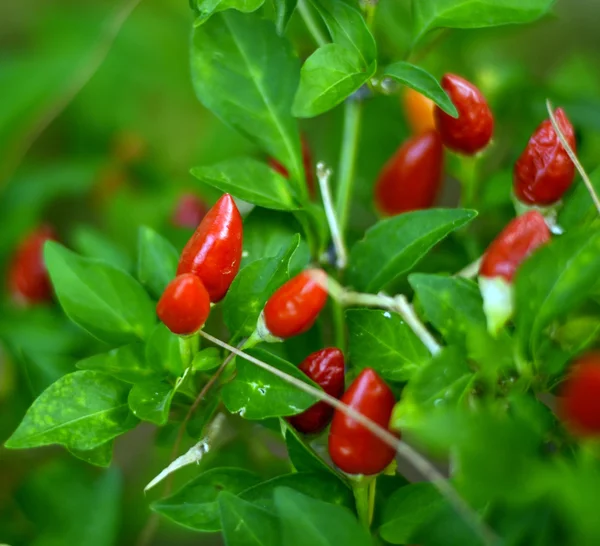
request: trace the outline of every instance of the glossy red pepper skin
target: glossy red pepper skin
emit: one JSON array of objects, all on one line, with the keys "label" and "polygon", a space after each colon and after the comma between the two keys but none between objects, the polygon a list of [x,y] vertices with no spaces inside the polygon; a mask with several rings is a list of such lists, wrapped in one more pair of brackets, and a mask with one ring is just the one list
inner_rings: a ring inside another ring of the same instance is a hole
[{"label": "glossy red pepper skin", "polygon": [[532,210],[512,220],[489,246],[482,259],[479,274],[485,277],[501,277],[510,283],[513,279],[515,273],[521,263],[539,247],[550,240],[551,234],[545,222],[544,218],[539,212]]},{"label": "glossy red pepper skin", "polygon": [[242,240],[243,232],[242,219],[238,209],[231,195],[225,193],[214,206],[208,212],[182,251],[177,271],[178,275],[185,273],[193,273],[201,279],[210,296],[211,302],[217,302],[223,299],[240,268],[242,253]]},{"label": "glossy red pepper skin", "polygon": [[[391,463],[395,456],[395,449],[386,444],[357,422],[340,411],[335,409],[329,436],[329,453],[335,465],[348,474],[356,474],[371,475],[380,473]],[[343,395],[341,401],[348,405],[387,430],[395,401],[392,391],[373,369],[366,368],[358,376]]]},{"label": "glossy red pepper skin", "polygon": [[210,312],[210,297],[201,280],[191,273],[179,275],[167,285],[157,305],[157,314],[160,320],[174,333],[180,335],[188,335],[196,332],[205,324]]},{"label": "glossy red pepper skin", "polygon": [[574,362],[570,373],[566,380],[561,386],[558,401],[559,414],[568,428],[574,435],[586,437],[591,436],[600,436],[600,352],[590,352],[580,357]]},{"label": "glossy red pepper skin", "polygon": [[181,195],[176,204],[171,220],[173,225],[177,227],[196,229],[204,217],[207,213],[207,209],[206,205],[202,199],[192,193],[186,193]]},{"label": "glossy red pepper skin", "polygon": [[[314,198],[316,194],[314,169],[312,162],[312,154],[309,146],[306,140],[302,137],[301,146],[303,163],[306,179],[307,187],[310,197]],[[289,173],[286,167],[274,158],[269,158],[269,165],[277,172],[286,178],[289,178]]]},{"label": "glossy red pepper skin", "polygon": [[[559,200],[571,185],[575,176],[575,167],[561,143],[549,119],[542,122],[531,137],[525,149],[515,164],[513,175],[513,186],[516,197],[522,202],[529,205],[548,206]],[[555,118],[570,147],[575,151],[576,145],[574,129],[563,110],[559,107],[555,112]]]},{"label": "glossy red pepper skin", "polygon": [[[300,365],[299,369],[322,388],[329,395],[338,398],[344,393],[344,355],[338,348],[326,348],[310,354]],[[333,415],[333,408],[324,402],[319,402],[302,413],[289,418],[289,422],[299,431],[306,434],[316,434],[322,431],[329,423]]]},{"label": "glossy red pepper skin", "polygon": [[326,283],[326,274],[321,270],[306,270],[296,276],[280,287],[271,297],[265,306],[263,314],[265,325],[272,335],[285,339],[305,332],[314,324],[327,299],[327,292],[313,277],[318,276]]},{"label": "glossy red pepper skin", "polygon": [[441,136],[444,145],[453,151],[467,155],[473,155],[486,147],[492,138],[494,127],[494,120],[493,115],[484,96],[478,88],[463,78],[453,74],[445,74],[441,80],[441,84],[458,111],[458,118],[454,118],[436,106],[434,112],[437,128]]},{"label": "glossy red pepper skin", "polygon": [[375,187],[375,199],[377,208],[386,215],[393,215],[414,210],[429,208],[433,205],[440,189],[443,175],[443,148],[440,136],[434,129],[422,134],[412,137],[403,144],[385,165],[379,175]]},{"label": "glossy red pepper skin", "polygon": [[51,226],[43,225],[25,237],[17,248],[9,266],[8,277],[9,290],[13,299],[18,303],[29,304],[41,303],[52,300],[52,287],[48,272],[44,261],[43,250],[45,242],[49,240],[56,240],[56,234]]}]

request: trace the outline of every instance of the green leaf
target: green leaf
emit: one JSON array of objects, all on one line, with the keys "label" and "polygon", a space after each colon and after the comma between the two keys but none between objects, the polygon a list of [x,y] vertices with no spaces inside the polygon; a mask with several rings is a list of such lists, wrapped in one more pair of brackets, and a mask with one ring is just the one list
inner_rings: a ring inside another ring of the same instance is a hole
[{"label": "green leaf", "polygon": [[127,399],[130,386],[99,372],[83,370],[66,375],[47,388],[34,402],[28,410],[18,428],[6,442],[5,447],[13,449],[21,449],[52,444],[59,444],[78,450],[88,450],[93,449],[124,433],[135,426],[138,421],[129,414]]},{"label": "green leaf", "polygon": [[473,326],[485,327],[486,321],[482,306],[483,304],[479,289],[475,283],[464,278],[422,274],[413,274],[409,276],[409,281],[415,292],[425,312],[427,318],[444,337],[449,344],[465,345],[468,329]]},{"label": "green leaf", "polygon": [[197,16],[194,22],[194,26],[199,26],[205,23],[213,14],[230,9],[234,9],[244,13],[249,13],[254,11],[261,7],[265,0],[194,0],[194,6]]},{"label": "green leaf", "polygon": [[250,335],[255,329],[261,312],[268,299],[276,290],[290,278],[289,269],[290,261],[300,242],[300,237],[297,233],[281,250],[278,255],[272,258],[263,258],[252,263],[241,270],[234,280],[223,302],[223,309],[224,321],[232,335],[236,339]]},{"label": "green leaf", "polygon": [[243,158],[230,159],[212,166],[196,167],[191,170],[191,174],[202,182],[250,203],[269,209],[288,211],[299,209],[299,205],[295,202],[290,185],[290,181],[266,164],[251,158]]},{"label": "green leaf", "polygon": [[422,68],[407,62],[400,61],[387,66],[384,70],[383,75],[393,79],[417,91],[430,99],[451,116],[458,117],[458,113],[454,105],[435,77]]},{"label": "green leaf", "polygon": [[159,426],[165,425],[168,420],[171,402],[175,392],[174,387],[165,381],[155,380],[142,383],[138,383],[134,385],[129,394],[128,403],[131,410],[139,419],[153,423]]},{"label": "green leaf", "polygon": [[338,44],[332,43],[317,49],[306,61],[302,67],[299,86],[294,101],[292,109],[294,116],[306,118],[316,116],[330,110],[339,104],[356,91],[373,76],[376,70],[376,61],[372,62],[368,67],[362,65],[360,56],[354,51],[348,49]]},{"label": "green leaf", "polygon": [[355,289],[373,292],[383,289],[385,285],[411,269],[438,243],[455,230],[467,224],[477,215],[476,211],[460,209],[431,209],[405,213],[379,222],[368,230],[364,238],[352,247],[349,262],[349,282]]},{"label": "green leaf", "polygon": [[106,468],[110,466],[113,454],[114,441],[112,440],[90,450],[67,449],[71,454],[81,460],[93,465]]},{"label": "green leaf", "polygon": [[145,353],[145,345],[141,343],[135,343],[117,348],[104,353],[91,356],[76,363],[77,368],[84,370],[92,370],[99,371],[112,376],[122,381],[133,383],[144,381],[157,376],[161,373],[159,369],[153,368],[146,364]]},{"label": "green leaf", "polygon": [[357,54],[363,67],[370,66],[377,57],[377,49],[375,41],[360,11],[342,0],[310,0],[325,22],[331,35],[333,42]]},{"label": "green leaf", "polygon": [[292,15],[296,8],[298,0],[275,0],[276,19],[276,23],[277,31],[279,35],[283,35],[286,29],[290,19]]},{"label": "green leaf", "polygon": [[218,495],[223,491],[236,495],[260,482],[259,478],[250,472],[241,468],[216,468],[207,471],[189,482],[173,495],[165,499],[159,500],[151,505],[152,510],[185,527],[199,531],[213,532],[221,529],[219,514]]},{"label": "green leaf", "polygon": [[182,341],[180,337],[170,332],[164,324],[160,323],[156,327],[152,333],[146,347],[146,361],[148,366],[153,369],[168,373],[174,376],[181,376],[186,368],[182,358],[180,346]]},{"label": "green leaf", "polygon": [[285,546],[306,546],[306,544],[324,546],[367,546],[372,544],[371,537],[367,529],[359,523],[353,514],[346,508],[334,505],[314,499],[287,487],[282,487],[275,490],[275,503],[281,524],[282,542]]},{"label": "green leaf", "polygon": [[149,292],[157,301],[161,296],[168,283],[175,277],[179,258],[178,252],[170,242],[149,227],[143,226],[139,228],[138,247],[137,277],[140,282]]},{"label": "green leaf", "polygon": [[84,256],[100,259],[111,265],[129,272],[132,267],[132,261],[125,251],[112,241],[100,232],[88,226],[80,226],[74,231],[73,238],[74,249]]},{"label": "green leaf", "polygon": [[309,471],[316,472],[330,472],[337,476],[332,468],[328,465],[324,461],[301,436],[294,428],[288,425],[286,421],[282,420],[281,423],[288,453],[289,458],[295,470],[299,472]]},{"label": "green leaf", "polygon": [[300,148],[300,140],[296,121],[291,115],[291,106],[299,80],[299,63],[288,40],[277,35],[274,24],[253,14],[247,15],[231,11],[213,16],[205,25],[195,29],[192,44],[191,62],[193,84],[199,100],[210,110],[258,145],[288,168],[298,195],[304,198],[307,194]]},{"label": "green leaf", "polygon": [[[233,413],[238,413],[244,418],[254,420],[293,415],[303,412],[316,402],[314,397],[302,391],[269,372],[243,359],[237,359],[237,373],[235,379],[224,386],[222,393],[223,402],[229,411]],[[251,349],[247,353],[304,382],[317,388],[319,387],[294,365],[262,349]]]},{"label": "green leaf", "polygon": [[222,363],[223,359],[219,351],[214,346],[209,348],[203,349],[196,354],[192,362],[192,371],[209,371],[215,369]]},{"label": "green leaf", "polygon": [[376,370],[381,376],[392,381],[407,381],[430,357],[429,351],[406,324],[398,314],[387,311],[360,309],[346,311],[346,316],[349,333],[349,359],[354,367],[360,370],[370,367]]},{"label": "green leaf", "polygon": [[[583,180],[577,180],[574,184],[573,189],[564,200],[564,205],[559,212],[558,219],[558,224],[568,232],[575,228],[588,226],[598,220],[598,211]],[[589,176],[591,183],[597,193],[600,193],[600,168],[596,168]]]},{"label": "green leaf", "polygon": [[515,279],[515,290],[516,312],[515,320],[520,347],[524,351],[524,355],[536,355],[543,332],[554,320],[565,315],[583,302],[593,290],[600,274],[600,232],[585,230],[566,234],[554,239],[548,244],[540,248],[520,266]]},{"label": "green leaf", "polygon": [[413,534],[420,526],[428,521],[446,502],[434,485],[430,483],[424,482],[412,484],[399,488],[388,500],[384,509],[382,524],[379,529],[379,533],[384,540],[392,544],[409,544]]},{"label": "green leaf", "polygon": [[517,24],[533,22],[547,13],[555,0],[413,0],[412,5],[414,43],[418,42],[427,32],[439,28],[481,28],[512,24]]},{"label": "green leaf", "polygon": [[277,519],[271,513],[253,505],[228,492],[224,491],[220,493],[218,500],[223,536],[226,546],[271,546],[280,544]]},{"label": "green leaf", "polygon": [[289,474],[281,475],[256,485],[240,494],[242,499],[253,503],[266,510],[273,511],[274,507],[274,494],[280,487],[289,487],[310,497],[336,505],[350,508],[354,508],[354,499],[350,488],[331,472],[296,472]]},{"label": "green leaf", "polygon": [[58,243],[50,241],[45,244],[44,255],[52,283],[61,305],[68,317],[79,326],[101,340],[110,343],[126,343],[147,338],[156,321],[154,305],[144,290],[130,275],[119,269],[94,259],[84,258],[68,250]]}]

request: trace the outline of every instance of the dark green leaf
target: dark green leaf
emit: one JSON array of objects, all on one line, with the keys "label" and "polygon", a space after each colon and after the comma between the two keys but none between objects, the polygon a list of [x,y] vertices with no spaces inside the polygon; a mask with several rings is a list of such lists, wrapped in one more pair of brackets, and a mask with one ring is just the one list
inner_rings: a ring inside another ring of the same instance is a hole
[{"label": "dark green leaf", "polygon": [[127,398],[130,386],[99,372],[83,370],[66,375],[50,386],[34,401],[17,429],[4,446],[13,449],[21,449],[52,444],[59,444],[78,450],[88,450],[93,449],[134,427],[137,421],[129,413]]},{"label": "dark green leaf", "polygon": [[403,320],[397,314],[387,311],[359,309],[346,311],[346,315],[349,332],[350,360],[353,366],[360,370],[369,367],[374,369],[385,378],[394,381],[407,381],[430,357],[429,352]]},{"label": "dark green leaf", "polygon": [[282,426],[289,458],[296,471],[301,472],[330,472],[337,476],[334,471],[312,448],[293,427],[286,422],[282,420]]},{"label": "dark green leaf", "polygon": [[428,253],[431,248],[455,230],[470,222],[476,215],[476,211],[459,209],[430,209],[406,213],[379,222],[367,231],[364,239],[355,244],[350,254],[349,267],[349,281],[357,290],[379,291],[387,284],[416,265],[420,259]]},{"label": "dark green leaf", "polygon": [[350,508],[354,508],[354,500],[352,492],[340,479],[330,472],[298,472],[290,474],[281,475],[254,486],[240,494],[241,498],[272,512],[274,505],[273,493],[282,487],[290,487],[310,497],[336,505]]},{"label": "dark green leaf", "polygon": [[161,296],[168,283],[175,277],[179,258],[177,251],[169,241],[150,228],[143,226],[139,229],[138,247],[137,278],[157,301]]},{"label": "dark green leaf", "polygon": [[[244,418],[257,420],[272,417],[288,416],[298,414],[305,410],[316,402],[314,397],[302,391],[269,372],[243,359],[237,359],[237,376],[223,388],[222,396],[224,404],[231,413],[238,413]],[[252,356],[306,383],[318,388],[316,384],[309,380],[305,374],[292,364],[276,356],[261,349],[253,349],[246,352]]]},{"label": "dark green leaf", "polygon": [[[577,180],[574,184],[574,188],[565,199],[564,205],[560,211],[558,217],[558,224],[568,232],[575,228],[588,226],[598,219],[598,211],[583,180]],[[600,193],[600,168],[593,171],[589,176],[596,193]]]},{"label": "dark green leaf", "polygon": [[482,306],[483,302],[477,285],[472,281],[458,277],[450,277],[438,275],[413,274],[409,276],[409,281],[414,290],[425,312],[427,318],[443,336],[448,343],[464,345],[466,341],[467,329],[472,326],[478,326],[485,327],[486,321]]},{"label": "dark green leaf", "polygon": [[186,343],[183,339],[169,331],[165,324],[159,323],[152,333],[146,347],[146,361],[148,367],[169,373],[174,376],[181,376],[187,366],[183,361],[181,351],[181,343]]},{"label": "dark green leaf", "polygon": [[413,30],[414,42],[418,41],[429,31],[438,28],[480,28],[532,22],[546,14],[555,0],[413,0]]},{"label": "dark green leaf", "polygon": [[178,491],[174,495],[156,502],[151,505],[152,510],[185,527],[199,531],[219,531],[221,528],[220,524],[218,498],[220,492],[225,491],[236,495],[260,482],[259,478],[253,474],[240,468],[216,468],[207,471],[186,484]]},{"label": "dark green leaf", "polygon": [[85,256],[102,260],[111,265],[129,272],[132,267],[132,261],[125,251],[112,241],[105,236],[100,232],[87,226],[81,226],[75,230],[73,237],[73,242],[75,250]]},{"label": "dark green leaf", "polygon": [[386,541],[392,544],[408,544],[411,540],[413,533],[437,511],[442,507],[445,501],[434,485],[430,483],[424,482],[407,485],[399,489],[388,499],[384,511],[382,524],[379,530],[381,537]]},{"label": "dark green leaf", "polygon": [[283,284],[290,278],[289,271],[290,261],[300,242],[300,237],[297,233],[286,244],[275,257],[257,260],[241,270],[233,282],[223,302],[224,322],[235,339],[250,335],[255,329],[261,312],[269,297]]},{"label": "dark green leaf", "polygon": [[530,354],[535,355],[539,346],[542,333],[555,319],[565,315],[584,301],[592,291],[600,275],[600,231],[584,231],[569,233],[553,240],[547,245],[539,249],[527,260],[522,265],[517,272],[515,286],[516,315],[515,319],[520,346],[526,356]]},{"label": "dark green leaf", "polygon": [[174,387],[165,381],[156,380],[147,382],[139,383],[134,385],[129,394],[128,401],[130,409],[139,419],[153,423],[159,426],[165,425],[168,420],[170,407],[172,399],[175,393]]},{"label": "dark green leaf", "polygon": [[425,70],[417,66],[407,62],[400,61],[387,66],[384,70],[383,75],[393,79],[415,90],[429,98],[443,110],[453,117],[457,117],[458,113],[454,105],[435,77]]},{"label": "dark green leaf", "polygon": [[276,19],[276,23],[278,34],[283,35],[287,27],[289,21],[293,13],[296,8],[298,0],[275,0]]},{"label": "dark green leaf", "polygon": [[192,371],[209,371],[215,369],[222,363],[223,359],[218,349],[211,347],[212,348],[207,348],[200,351],[194,356],[192,363]]},{"label": "dark green leaf", "polygon": [[359,523],[353,514],[346,508],[317,500],[287,487],[280,487],[275,492],[275,505],[281,522],[282,542],[285,546],[303,546],[309,545],[330,546],[368,546],[372,544],[371,537],[367,529]]},{"label": "dark green leaf", "polygon": [[194,24],[194,26],[199,26],[205,23],[213,14],[230,9],[234,9],[241,12],[246,13],[252,12],[261,7],[265,0],[194,0],[194,7],[197,14]]},{"label": "dark green leaf", "polygon": [[271,513],[253,505],[228,492],[224,491],[220,493],[218,500],[223,536],[226,546],[272,546],[280,544],[277,519]]},{"label": "dark green leaf", "polygon": [[145,353],[145,346],[141,343],[135,343],[114,349],[106,353],[97,354],[81,360],[76,364],[77,368],[84,370],[94,370],[103,372],[125,382],[132,383],[143,381],[161,374],[160,369],[150,367],[146,362]]},{"label": "dark green leaf", "polygon": [[52,283],[62,307],[71,320],[101,340],[111,343],[127,343],[140,339],[144,340],[152,330],[156,320],[154,305],[144,290],[130,275],[119,269],[94,259],[84,258],[68,250],[58,243],[50,241],[45,244],[44,255]]},{"label": "dark green leaf", "polygon": [[232,11],[213,16],[207,23],[195,30],[192,43],[192,75],[195,91],[201,102],[214,113],[259,145],[288,168],[299,196],[306,196],[306,191],[297,124],[291,115],[291,106],[299,80],[299,63],[288,41],[278,35],[272,22],[262,19],[257,15],[246,15]]},{"label": "dark green leaf", "polygon": [[328,111],[342,102],[372,77],[376,69],[375,61],[367,67],[361,65],[361,58],[357,53],[333,42],[316,50],[306,61],[302,67],[299,86],[294,101],[292,111],[296,117],[313,117]]},{"label": "dark green leaf", "polygon": [[250,203],[269,209],[288,211],[295,210],[299,208],[293,196],[290,181],[266,164],[251,158],[237,158],[227,160],[212,166],[196,167],[191,170],[191,174],[202,182]]},{"label": "dark green leaf", "polygon": [[111,463],[113,454],[114,441],[112,440],[90,450],[85,450],[69,449],[70,453],[79,459],[96,466],[105,467],[109,467]]}]

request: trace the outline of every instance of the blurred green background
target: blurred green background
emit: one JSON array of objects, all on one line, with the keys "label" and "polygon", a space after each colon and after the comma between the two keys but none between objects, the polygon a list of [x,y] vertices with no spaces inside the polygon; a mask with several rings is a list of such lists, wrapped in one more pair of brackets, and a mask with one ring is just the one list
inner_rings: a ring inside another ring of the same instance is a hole
[{"label": "blurred green background", "polygon": [[[22,236],[43,221],[55,225],[62,241],[85,255],[101,249],[128,268],[132,266],[138,226],[144,224],[156,228],[181,247],[191,232],[171,226],[170,217],[179,195],[191,189],[211,202],[216,196],[191,178],[189,168],[257,150],[202,107],[194,96],[189,75],[188,46],[192,17],[186,0],[67,1],[22,0],[0,4],[0,270],[3,280],[7,262]],[[486,169],[479,224],[480,245],[486,244],[512,212],[510,197],[511,167],[536,125],[545,117],[545,98],[564,107],[576,127],[581,160],[592,171],[600,156],[600,3],[595,0],[561,0],[552,15],[534,25],[482,31],[454,31],[431,37],[431,44],[412,58],[438,76],[449,70],[473,79],[488,97],[497,118],[495,145]],[[59,448],[12,452],[0,448],[0,541],[12,545],[143,545],[153,493],[144,497],[143,486],[167,463],[174,437],[168,426],[157,439],[153,427],[143,426],[118,441],[113,467],[107,472],[86,465]],[[102,350],[101,344],[69,323],[58,308],[51,306],[22,310],[9,303],[4,287],[0,305],[0,442],[8,437],[35,396],[59,376],[71,370],[79,357]],[[397,94],[372,98],[366,106],[360,149],[352,230],[356,238],[373,222],[372,186],[379,169],[408,133]],[[408,42],[409,1],[381,0],[375,28],[382,63],[405,58]],[[277,473],[277,465],[263,455],[265,440],[248,423],[219,455],[218,465],[236,464],[260,469],[263,474]],[[335,166],[341,133],[340,108],[330,114],[301,123],[315,158]],[[185,532],[163,521],[150,544],[211,544],[217,538]],[[306,57],[314,47],[300,20],[295,16],[288,33],[301,57]],[[443,199],[446,205],[456,202],[455,187],[449,179]],[[181,473],[182,480],[198,472],[194,467]],[[443,259],[464,262],[461,254]]]}]

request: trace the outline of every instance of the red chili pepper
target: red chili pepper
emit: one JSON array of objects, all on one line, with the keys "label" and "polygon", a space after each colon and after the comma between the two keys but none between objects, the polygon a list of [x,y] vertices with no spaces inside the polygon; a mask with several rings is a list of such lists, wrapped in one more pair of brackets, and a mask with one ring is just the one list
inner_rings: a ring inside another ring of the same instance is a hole
[{"label": "red chili pepper", "polygon": [[434,109],[434,102],[417,91],[411,88],[407,88],[402,95],[402,102],[405,115],[413,134],[417,135],[425,133],[431,130],[435,130]]},{"label": "red chili pepper", "polygon": [[453,74],[446,74],[442,79],[441,84],[458,111],[458,118],[453,118],[436,105],[435,112],[436,126],[441,135],[444,145],[450,149],[463,154],[472,155],[486,147],[491,139],[494,127],[494,118],[486,100],[479,89],[465,79]]},{"label": "red chili pepper", "polygon": [[241,261],[243,228],[241,216],[233,199],[230,194],[224,194],[214,206],[208,212],[182,251],[177,271],[178,275],[185,273],[192,273],[200,278],[209,294],[212,302],[218,302],[225,296],[239,269]]},{"label": "red chili pepper", "polygon": [[177,203],[171,219],[172,223],[177,227],[195,229],[200,223],[207,213],[207,207],[203,200],[192,193],[186,193],[181,195]]},{"label": "red chili pepper", "polygon": [[[356,474],[373,475],[381,472],[391,463],[395,455],[395,449],[389,446],[364,427],[351,418],[340,411],[335,409],[329,436],[329,453],[335,465],[348,474]],[[341,398],[343,402],[372,420],[387,430],[395,401],[392,391],[373,369],[367,368],[361,372]]]},{"label": "red chili pepper", "polygon": [[443,148],[440,136],[434,129],[423,134],[412,137],[403,144],[385,165],[380,173],[375,186],[375,197],[377,208],[387,215],[398,214],[409,211],[432,207],[441,186],[443,171]]},{"label": "red chili pepper", "polygon": [[[561,143],[549,119],[541,123],[531,137],[525,149],[515,164],[513,177],[514,181],[513,185],[515,194],[521,202],[531,205],[549,205],[559,200],[573,182],[575,175],[575,167]],[[570,147],[575,151],[576,145],[574,130],[564,111],[559,107],[555,112],[555,118]]]},{"label": "red chili pepper", "polygon": [[19,245],[16,250],[9,267],[8,278],[9,290],[14,300],[21,303],[30,304],[52,301],[52,288],[48,272],[44,262],[43,249],[45,242],[49,240],[57,240],[53,227],[44,224],[25,237]]},{"label": "red chili pepper", "polygon": [[305,332],[314,324],[327,299],[327,291],[315,280],[314,276],[320,276],[325,283],[327,275],[321,270],[307,270],[292,278],[277,290],[266,303],[263,314],[266,327],[272,335],[285,339]]},{"label": "red chili pepper", "polygon": [[550,240],[551,234],[542,216],[539,212],[532,210],[512,220],[489,246],[483,258],[479,274],[484,277],[501,277],[510,283],[519,265],[540,246]]},{"label": "red chili pepper", "polygon": [[559,413],[572,433],[578,436],[600,436],[600,352],[590,352],[578,358],[573,365],[570,373],[560,390],[559,404]]},{"label": "red chili pepper", "polygon": [[167,285],[157,305],[157,314],[160,320],[174,333],[180,335],[186,335],[195,333],[203,326],[207,319],[210,311],[210,297],[200,278],[190,273],[179,275]]},{"label": "red chili pepper", "polygon": [[[308,143],[303,137],[301,142],[302,150],[302,155],[303,163],[306,179],[307,187],[310,197],[314,198],[316,190],[315,186],[314,171],[312,161],[312,155]],[[286,178],[289,178],[289,173],[286,167],[274,158],[268,158],[269,165],[277,172]]]},{"label": "red chili pepper", "polygon": [[[344,355],[338,348],[326,348],[310,354],[298,367],[328,394],[336,398],[340,397],[344,390]],[[333,408],[324,402],[319,402],[302,413],[289,419],[290,423],[299,431],[306,434],[315,434],[321,432],[330,421],[333,415]]]}]

